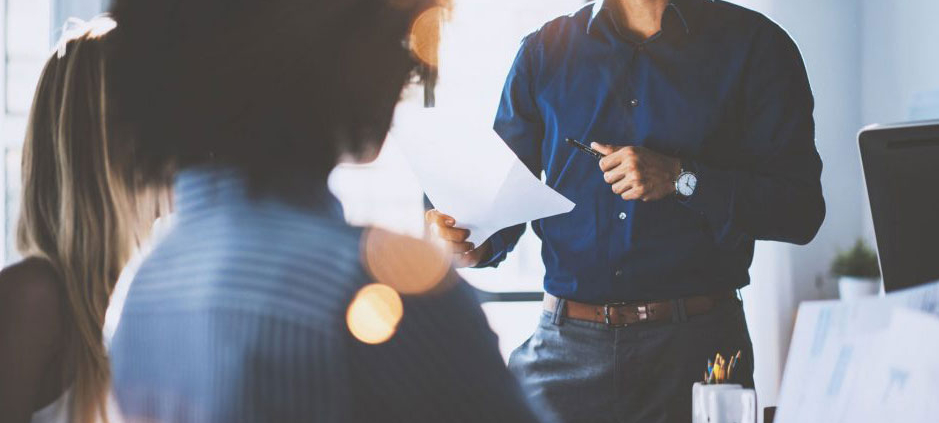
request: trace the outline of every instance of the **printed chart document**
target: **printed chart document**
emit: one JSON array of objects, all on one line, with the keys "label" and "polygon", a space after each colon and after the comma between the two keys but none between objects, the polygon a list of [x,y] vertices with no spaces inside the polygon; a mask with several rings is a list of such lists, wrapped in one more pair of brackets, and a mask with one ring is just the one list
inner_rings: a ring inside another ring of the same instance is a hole
[{"label": "printed chart document", "polygon": [[894,311],[889,327],[878,336],[877,345],[872,346],[878,353],[865,355],[866,361],[859,364],[860,384],[853,387],[853,397],[857,399],[846,411],[846,422],[906,422],[910,423],[939,421],[939,356],[939,320],[934,316],[910,310],[899,309]]},{"label": "printed chart document", "polygon": [[426,194],[437,209],[453,217],[457,226],[471,230],[468,241],[478,246],[498,230],[518,224],[569,212],[574,208],[575,204],[536,178],[489,126],[468,122],[438,109],[422,109],[408,113],[414,120],[404,122],[399,117],[396,127],[392,129],[392,136],[397,146],[401,148]]},{"label": "printed chart document", "polygon": [[939,409],[939,359],[935,354],[939,345],[939,282],[892,293],[883,298],[862,299],[854,301],[820,301],[803,303],[800,307],[789,353],[779,399],[776,421],[784,423],[827,422],[935,422]]}]

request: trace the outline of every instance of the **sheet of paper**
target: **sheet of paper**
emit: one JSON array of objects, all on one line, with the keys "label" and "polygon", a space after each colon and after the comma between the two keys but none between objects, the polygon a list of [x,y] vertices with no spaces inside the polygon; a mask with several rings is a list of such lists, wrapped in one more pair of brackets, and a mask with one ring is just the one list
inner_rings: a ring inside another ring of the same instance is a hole
[{"label": "sheet of paper", "polygon": [[414,121],[403,121],[400,117],[392,131],[392,141],[403,151],[423,189],[436,208],[454,217],[458,226],[470,230],[469,242],[479,245],[497,231],[514,225],[569,212],[573,209],[574,203],[544,184],[532,174],[504,142],[486,125],[476,122],[467,122],[458,115],[449,114],[441,109],[421,109],[420,111],[410,110],[408,114]]},{"label": "sheet of paper", "polygon": [[[927,333],[933,325],[939,326],[939,282],[890,294],[883,298],[872,298],[847,302],[837,301],[806,302],[801,305],[791,344],[780,394],[776,421],[784,423],[821,422],[912,421],[918,420],[869,420],[863,415],[876,415],[871,408],[867,414],[857,414],[860,399],[872,395],[868,390],[883,388],[870,384],[871,370],[887,372],[883,358],[895,353],[892,349],[897,348],[903,349],[912,344],[889,340],[899,329],[894,319],[898,311],[913,310],[927,314],[928,318],[912,330],[922,330]],[[884,402],[875,402],[868,405],[882,411]]]},{"label": "sheet of paper", "polygon": [[939,320],[935,316],[915,311],[898,309],[894,311],[888,328],[869,347],[872,351],[864,356],[864,362],[859,362],[853,372],[858,375],[856,383],[850,385],[850,396],[853,400],[845,413],[844,422],[891,422],[922,423],[939,421],[939,332]]}]

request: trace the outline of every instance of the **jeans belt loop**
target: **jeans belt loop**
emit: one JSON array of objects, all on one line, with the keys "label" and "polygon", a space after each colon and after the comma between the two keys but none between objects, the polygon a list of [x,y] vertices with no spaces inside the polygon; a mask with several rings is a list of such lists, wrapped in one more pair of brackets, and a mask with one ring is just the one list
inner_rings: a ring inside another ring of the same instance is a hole
[{"label": "jeans belt loop", "polygon": [[673,320],[677,322],[686,322],[688,321],[686,305],[685,300],[682,298],[673,300],[673,309],[674,315]]},{"label": "jeans belt loop", "polygon": [[557,303],[556,301],[552,322],[554,325],[558,326],[562,325],[563,321],[563,317],[566,300],[562,298],[557,298]]}]

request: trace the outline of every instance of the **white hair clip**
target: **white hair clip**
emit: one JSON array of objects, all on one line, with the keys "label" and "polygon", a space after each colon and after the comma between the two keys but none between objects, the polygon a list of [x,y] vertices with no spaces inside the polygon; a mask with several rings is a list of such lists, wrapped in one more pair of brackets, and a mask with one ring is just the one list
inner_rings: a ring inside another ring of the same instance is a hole
[{"label": "white hair clip", "polygon": [[57,55],[57,59],[62,59],[65,55],[68,42],[70,40],[77,34],[74,34],[86,26],[86,22],[84,20],[74,17],[68,17],[60,31],[61,35],[56,47]]},{"label": "white hair clip", "polygon": [[88,21],[83,20],[75,17],[69,17],[63,25],[60,31],[61,35],[55,49],[58,58],[61,59],[65,56],[68,42],[76,38],[86,34],[93,38],[102,36],[111,30],[116,27],[116,23],[108,14],[103,14],[95,17]]}]

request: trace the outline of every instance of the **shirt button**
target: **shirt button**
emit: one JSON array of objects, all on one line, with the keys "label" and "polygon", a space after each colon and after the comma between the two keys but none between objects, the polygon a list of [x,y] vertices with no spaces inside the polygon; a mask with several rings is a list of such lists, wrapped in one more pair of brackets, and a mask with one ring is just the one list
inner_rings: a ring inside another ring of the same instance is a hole
[{"label": "shirt button", "polygon": [[622,276],[623,272],[623,271],[619,269],[614,272],[615,277],[616,275],[617,277]]},{"label": "shirt button", "polygon": [[639,100],[637,99],[633,99],[629,101],[629,105],[632,107],[638,107],[639,103]]},{"label": "shirt button", "polygon": [[628,215],[624,212],[620,212],[618,216],[620,220],[625,220],[627,216]]}]

